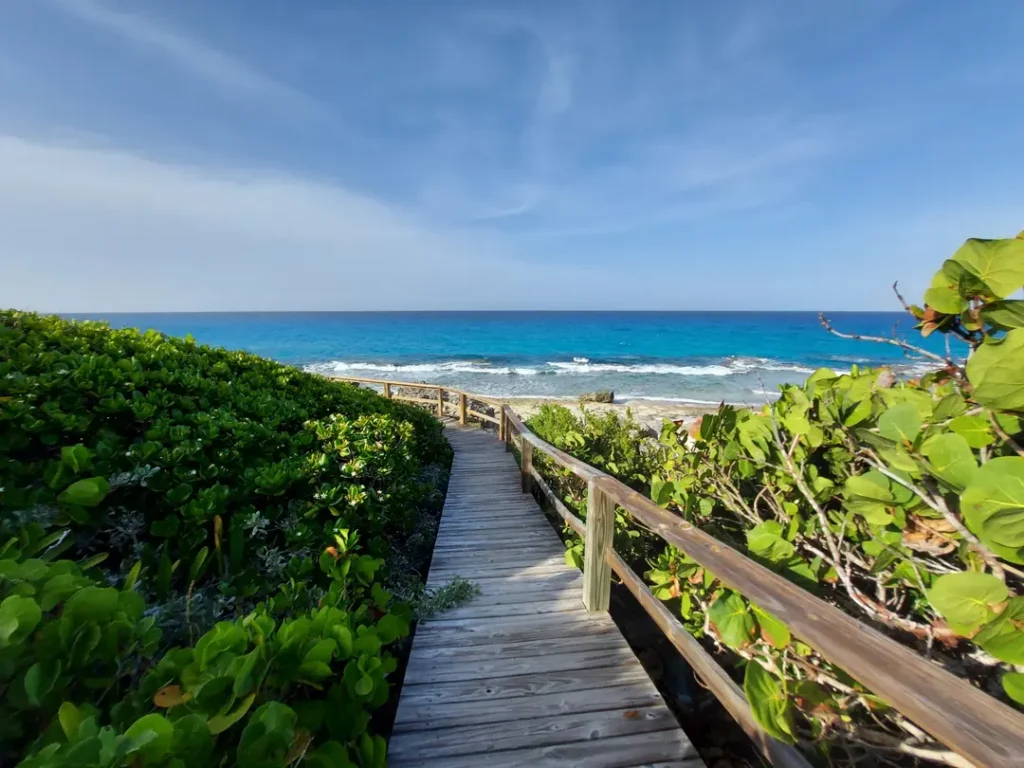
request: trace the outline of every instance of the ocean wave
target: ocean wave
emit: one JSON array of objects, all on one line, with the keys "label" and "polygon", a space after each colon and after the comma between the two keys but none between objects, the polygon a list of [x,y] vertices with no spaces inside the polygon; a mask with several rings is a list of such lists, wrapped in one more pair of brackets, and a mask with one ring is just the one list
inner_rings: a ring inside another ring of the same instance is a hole
[{"label": "ocean wave", "polygon": [[572,361],[551,361],[541,364],[515,366],[496,365],[483,361],[451,361],[412,363],[394,363],[335,361],[308,364],[303,368],[310,372],[347,375],[357,375],[361,372],[365,373],[411,375],[476,374],[510,376],[617,374],[662,376],[721,377],[753,373],[759,371],[809,374],[815,369],[796,364],[764,358],[732,357],[723,361],[704,364],[666,363],[653,362],[643,363],[593,362],[585,357],[574,357]]},{"label": "ocean wave", "polygon": [[307,372],[343,374],[354,372],[364,372],[416,374],[464,373],[499,375],[519,375],[526,376],[537,375],[544,372],[534,367],[520,367],[492,366],[487,363],[468,361],[450,361],[435,363],[392,364],[386,363],[333,361],[325,363],[314,363],[303,366]]},{"label": "ocean wave", "polygon": [[729,367],[715,364],[699,366],[666,364],[633,364],[577,362],[547,362],[547,366],[562,374],[617,373],[660,375],[717,376],[727,376],[737,372]]},{"label": "ocean wave", "polygon": [[615,397],[615,403],[627,404],[633,401],[677,403],[686,404],[707,405],[718,406],[723,400],[710,400],[682,397],[653,396],[645,395],[624,394]]}]

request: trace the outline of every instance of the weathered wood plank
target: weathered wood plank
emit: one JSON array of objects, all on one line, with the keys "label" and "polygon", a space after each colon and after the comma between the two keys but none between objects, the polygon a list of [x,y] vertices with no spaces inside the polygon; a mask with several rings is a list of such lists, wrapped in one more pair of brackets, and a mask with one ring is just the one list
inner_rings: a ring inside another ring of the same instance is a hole
[{"label": "weathered wood plank", "polygon": [[[429,638],[422,643],[418,636],[415,641],[416,655],[418,659],[440,662],[452,662],[465,663],[478,660],[487,661],[494,658],[513,655],[517,658],[526,658],[550,654],[554,645],[548,640],[537,640],[475,645],[471,647],[445,646],[431,643]],[[575,637],[562,637],[556,648],[561,653],[575,653],[585,651],[600,651],[617,645],[614,638],[599,634],[593,635],[586,634]]]},{"label": "weathered wood plank", "polygon": [[462,607],[445,612],[446,618],[476,618],[481,619],[488,618],[517,617],[551,613],[574,612],[584,612],[585,608],[580,597],[558,600],[547,600],[541,597],[532,602],[497,605],[476,605],[469,603]]},{"label": "weathered wood plank", "polygon": [[532,697],[538,695],[600,689],[634,683],[649,684],[649,678],[641,665],[618,665],[616,666],[593,667],[582,672],[559,671],[551,673],[536,673],[491,679],[458,681],[428,684],[411,684],[407,681],[403,687],[399,711],[400,718],[403,706],[420,704],[439,705],[449,702],[476,702],[482,708],[490,707],[495,700],[525,696]]},{"label": "weathered wood plank", "polygon": [[482,760],[487,768],[562,768],[569,766],[576,768],[605,768],[627,764],[642,765],[659,765],[667,761],[671,764],[677,763],[687,768],[700,768],[703,764],[681,731],[677,728],[658,732],[634,734],[613,738],[562,744],[546,747],[528,747],[524,749],[489,753],[483,758],[478,754],[388,761],[391,768],[402,768],[406,766],[421,766],[425,768],[481,768]]},{"label": "weathered wood plank", "polygon": [[448,619],[442,613],[439,619],[423,623],[416,629],[415,643],[436,644],[446,642],[452,646],[471,645],[534,640],[548,640],[585,635],[598,635],[618,632],[616,625],[607,616],[551,614],[543,614],[530,617],[484,621],[469,619]]},{"label": "weathered wood plank", "polygon": [[[392,737],[389,754],[396,760],[453,756],[468,754],[483,754],[526,747],[550,746],[574,742],[593,742],[612,737],[641,733],[662,731],[677,726],[674,718],[664,704],[652,707],[566,714],[521,720],[509,720],[499,729],[490,724],[461,726],[417,732],[406,732]],[[593,749],[600,750],[600,743],[593,743]],[[676,757],[677,753],[663,756]]]},{"label": "weathered wood plank", "polygon": [[492,723],[500,723],[510,720],[552,716],[570,712],[581,713],[615,709],[622,710],[661,705],[662,701],[659,693],[647,685],[638,685],[634,682],[610,687],[577,691],[529,695],[495,700],[482,707],[480,701],[454,701],[443,703],[422,703],[408,705],[404,707],[396,724],[404,730],[423,730]]},{"label": "weathered wood plank", "polygon": [[464,665],[454,661],[419,659],[412,654],[405,674],[412,677],[418,684],[461,681],[477,679],[489,679],[526,674],[584,671],[593,666],[639,665],[638,661],[627,645],[575,653],[552,653],[539,657],[517,657],[495,658],[470,665]]}]

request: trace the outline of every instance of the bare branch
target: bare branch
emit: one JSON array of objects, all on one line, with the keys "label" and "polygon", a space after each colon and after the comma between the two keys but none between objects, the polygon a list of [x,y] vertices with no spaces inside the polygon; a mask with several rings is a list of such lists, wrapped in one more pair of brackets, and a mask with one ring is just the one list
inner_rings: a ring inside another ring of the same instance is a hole
[{"label": "bare branch", "polygon": [[960,369],[951,360],[930,351],[910,344],[900,339],[840,332],[833,327],[824,314],[820,312],[819,317],[820,323],[826,331],[840,338],[886,344],[898,347],[906,351],[941,363],[945,366],[955,368],[958,372]]},{"label": "bare branch", "polygon": [[1024,449],[1002,428],[997,419],[994,412],[989,411],[989,417],[995,431],[1019,456],[1024,457]]},{"label": "bare branch", "polygon": [[985,561],[996,577],[1005,582],[1005,571],[997,556],[974,535],[948,506],[944,498],[940,495],[930,493],[888,469],[872,451],[866,449],[863,453],[868,464],[890,479],[913,493],[932,510],[939,513],[972,547]]}]

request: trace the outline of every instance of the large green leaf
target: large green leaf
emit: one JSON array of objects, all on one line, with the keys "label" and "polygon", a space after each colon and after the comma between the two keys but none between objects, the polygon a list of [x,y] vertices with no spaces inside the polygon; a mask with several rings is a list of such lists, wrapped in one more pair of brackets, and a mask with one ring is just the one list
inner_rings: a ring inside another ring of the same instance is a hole
[{"label": "large green leaf", "polygon": [[1010,672],[1003,675],[1001,682],[1004,690],[1010,698],[1019,704],[1024,705],[1024,673],[1014,672]]},{"label": "large green leaf", "polygon": [[791,705],[785,690],[768,671],[755,661],[748,661],[744,676],[744,691],[756,720],[768,734],[780,741],[790,744],[794,742]]},{"label": "large green leaf", "polygon": [[85,507],[95,507],[103,500],[110,490],[108,481],[100,476],[77,481],[68,486],[58,497],[59,502]]},{"label": "large green leaf", "polygon": [[966,299],[962,298],[956,288],[957,282],[951,278],[941,269],[935,275],[930,286],[926,291],[924,295],[925,304],[943,314],[958,314],[968,307]]},{"label": "large green leaf", "polygon": [[921,430],[922,422],[918,407],[910,402],[904,402],[889,409],[882,414],[878,421],[879,433],[884,437],[899,442],[913,442]]},{"label": "large green leaf", "polygon": [[1005,662],[1016,665],[1024,665],[1024,597],[1016,597],[1008,602],[1006,606],[995,618],[991,620],[973,637],[973,641],[991,655]]},{"label": "large green leaf", "polygon": [[773,646],[780,649],[789,645],[791,641],[791,633],[785,624],[768,612],[751,603],[760,631],[761,637]]},{"label": "large green leaf", "polygon": [[922,447],[922,452],[928,460],[928,468],[931,473],[954,488],[959,490],[967,486],[977,472],[978,466],[971,448],[963,437],[954,433],[944,433],[928,439]]},{"label": "large green leaf", "polygon": [[844,484],[844,494],[847,498],[854,497],[859,497],[885,503],[892,503],[894,499],[889,478],[877,470],[872,469],[863,474],[849,477]]},{"label": "large green leaf", "polygon": [[991,444],[994,440],[991,422],[984,416],[979,414],[958,416],[950,421],[949,426],[952,431],[963,438],[971,448],[981,448]]},{"label": "large green leaf", "polygon": [[943,616],[954,630],[962,634],[969,634],[987,622],[993,615],[993,607],[1006,600],[1008,596],[1006,585],[994,576],[975,572],[960,572],[939,577],[927,594],[928,599],[934,609]]},{"label": "large green leaf", "polygon": [[1024,300],[1001,300],[988,303],[981,307],[981,316],[984,322],[1003,329],[1008,329],[1024,327]]},{"label": "large green leaf", "polygon": [[730,648],[740,648],[749,643],[755,634],[756,624],[752,613],[744,600],[737,593],[727,592],[719,596],[710,607],[708,615],[722,642]]},{"label": "large green leaf", "polygon": [[967,527],[1000,556],[1013,562],[1024,563],[1024,458],[1012,456],[992,459],[981,466],[961,497],[960,505]]},{"label": "large green leaf", "polygon": [[4,599],[0,606],[0,649],[23,640],[35,629],[42,617],[40,606],[32,598],[19,595],[11,595]]},{"label": "large green leaf", "polygon": [[1014,238],[986,240],[973,238],[966,241],[964,245],[954,254],[953,259],[990,288],[998,298],[1005,298],[1024,286],[1024,240]]},{"label": "large green leaf", "polygon": [[1018,328],[1008,332],[1003,340],[985,342],[976,350],[968,361],[966,368],[968,378],[973,387],[973,396],[978,403],[996,409],[1014,411],[1024,411],[1024,329]]},{"label": "large green leaf", "polygon": [[130,740],[128,755],[139,751],[146,761],[156,761],[165,756],[170,749],[173,740],[174,726],[162,715],[154,713],[143,716],[134,722],[125,732],[125,737]]},{"label": "large green leaf", "polygon": [[748,549],[755,554],[773,562],[785,561],[795,553],[794,545],[783,537],[783,526],[776,521],[766,521],[747,531],[746,536]]}]

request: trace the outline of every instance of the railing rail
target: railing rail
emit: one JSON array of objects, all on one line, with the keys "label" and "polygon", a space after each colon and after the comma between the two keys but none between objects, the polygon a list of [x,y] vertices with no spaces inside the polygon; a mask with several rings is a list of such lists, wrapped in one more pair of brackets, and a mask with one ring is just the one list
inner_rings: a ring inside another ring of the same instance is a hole
[{"label": "railing rail", "polygon": [[[609,530],[617,506],[718,577],[723,582],[781,620],[797,637],[843,669],[968,762],[962,763],[1001,768],[1024,765],[1024,717],[974,686],[794,584],[661,507],[609,475],[561,451],[532,433],[507,405],[501,412],[506,445],[517,435],[520,439],[524,485],[535,485],[567,523],[587,541],[584,554],[584,602],[589,610],[606,610],[610,571],[616,574],[764,754],[774,765],[805,766],[807,762],[794,748],[773,739],[757,725],[744,694],[725,671],[649,590],[643,581],[614,550]],[[560,503],[532,464],[533,453],[537,450],[588,483],[588,509],[585,523]]]},{"label": "railing rail", "polygon": [[[381,387],[384,396],[391,399],[420,404],[436,410],[439,418],[451,415],[457,418],[462,425],[473,419],[497,425],[501,425],[500,412],[501,404],[499,400],[441,385],[370,378],[331,376],[333,380],[351,383],[372,385]],[[430,392],[435,393],[430,397],[396,393],[394,388]],[[471,407],[474,402],[483,404],[493,409],[493,414],[484,413]],[[447,395],[456,395],[455,403],[448,399]],[[453,413],[446,413],[448,408],[452,409]],[[499,437],[504,438],[503,433]]]},{"label": "railing rail", "polygon": [[[499,437],[509,449],[518,436],[523,492],[538,491],[575,532],[585,539],[583,602],[589,611],[608,611],[612,571],[616,574],[768,760],[774,765],[809,768],[809,763],[798,750],[769,736],[759,725],[742,690],[614,550],[612,537],[616,506],[625,509],[633,518],[714,574],[721,581],[785,623],[793,634],[844,670],[965,760],[948,764],[992,767],[1024,766],[1024,716],[974,686],[830,604],[818,598],[661,507],[609,475],[556,448],[532,433],[510,407],[494,400],[439,385],[346,377],[340,380],[383,386],[386,396],[434,405],[442,418],[449,403],[444,394],[458,395],[457,415],[463,424],[470,417],[497,424]],[[588,506],[586,522],[574,514],[556,496],[532,463],[535,449],[588,484]],[[437,392],[436,399],[395,395],[392,386]],[[480,401],[495,409],[493,416],[468,409],[467,402]]]}]

